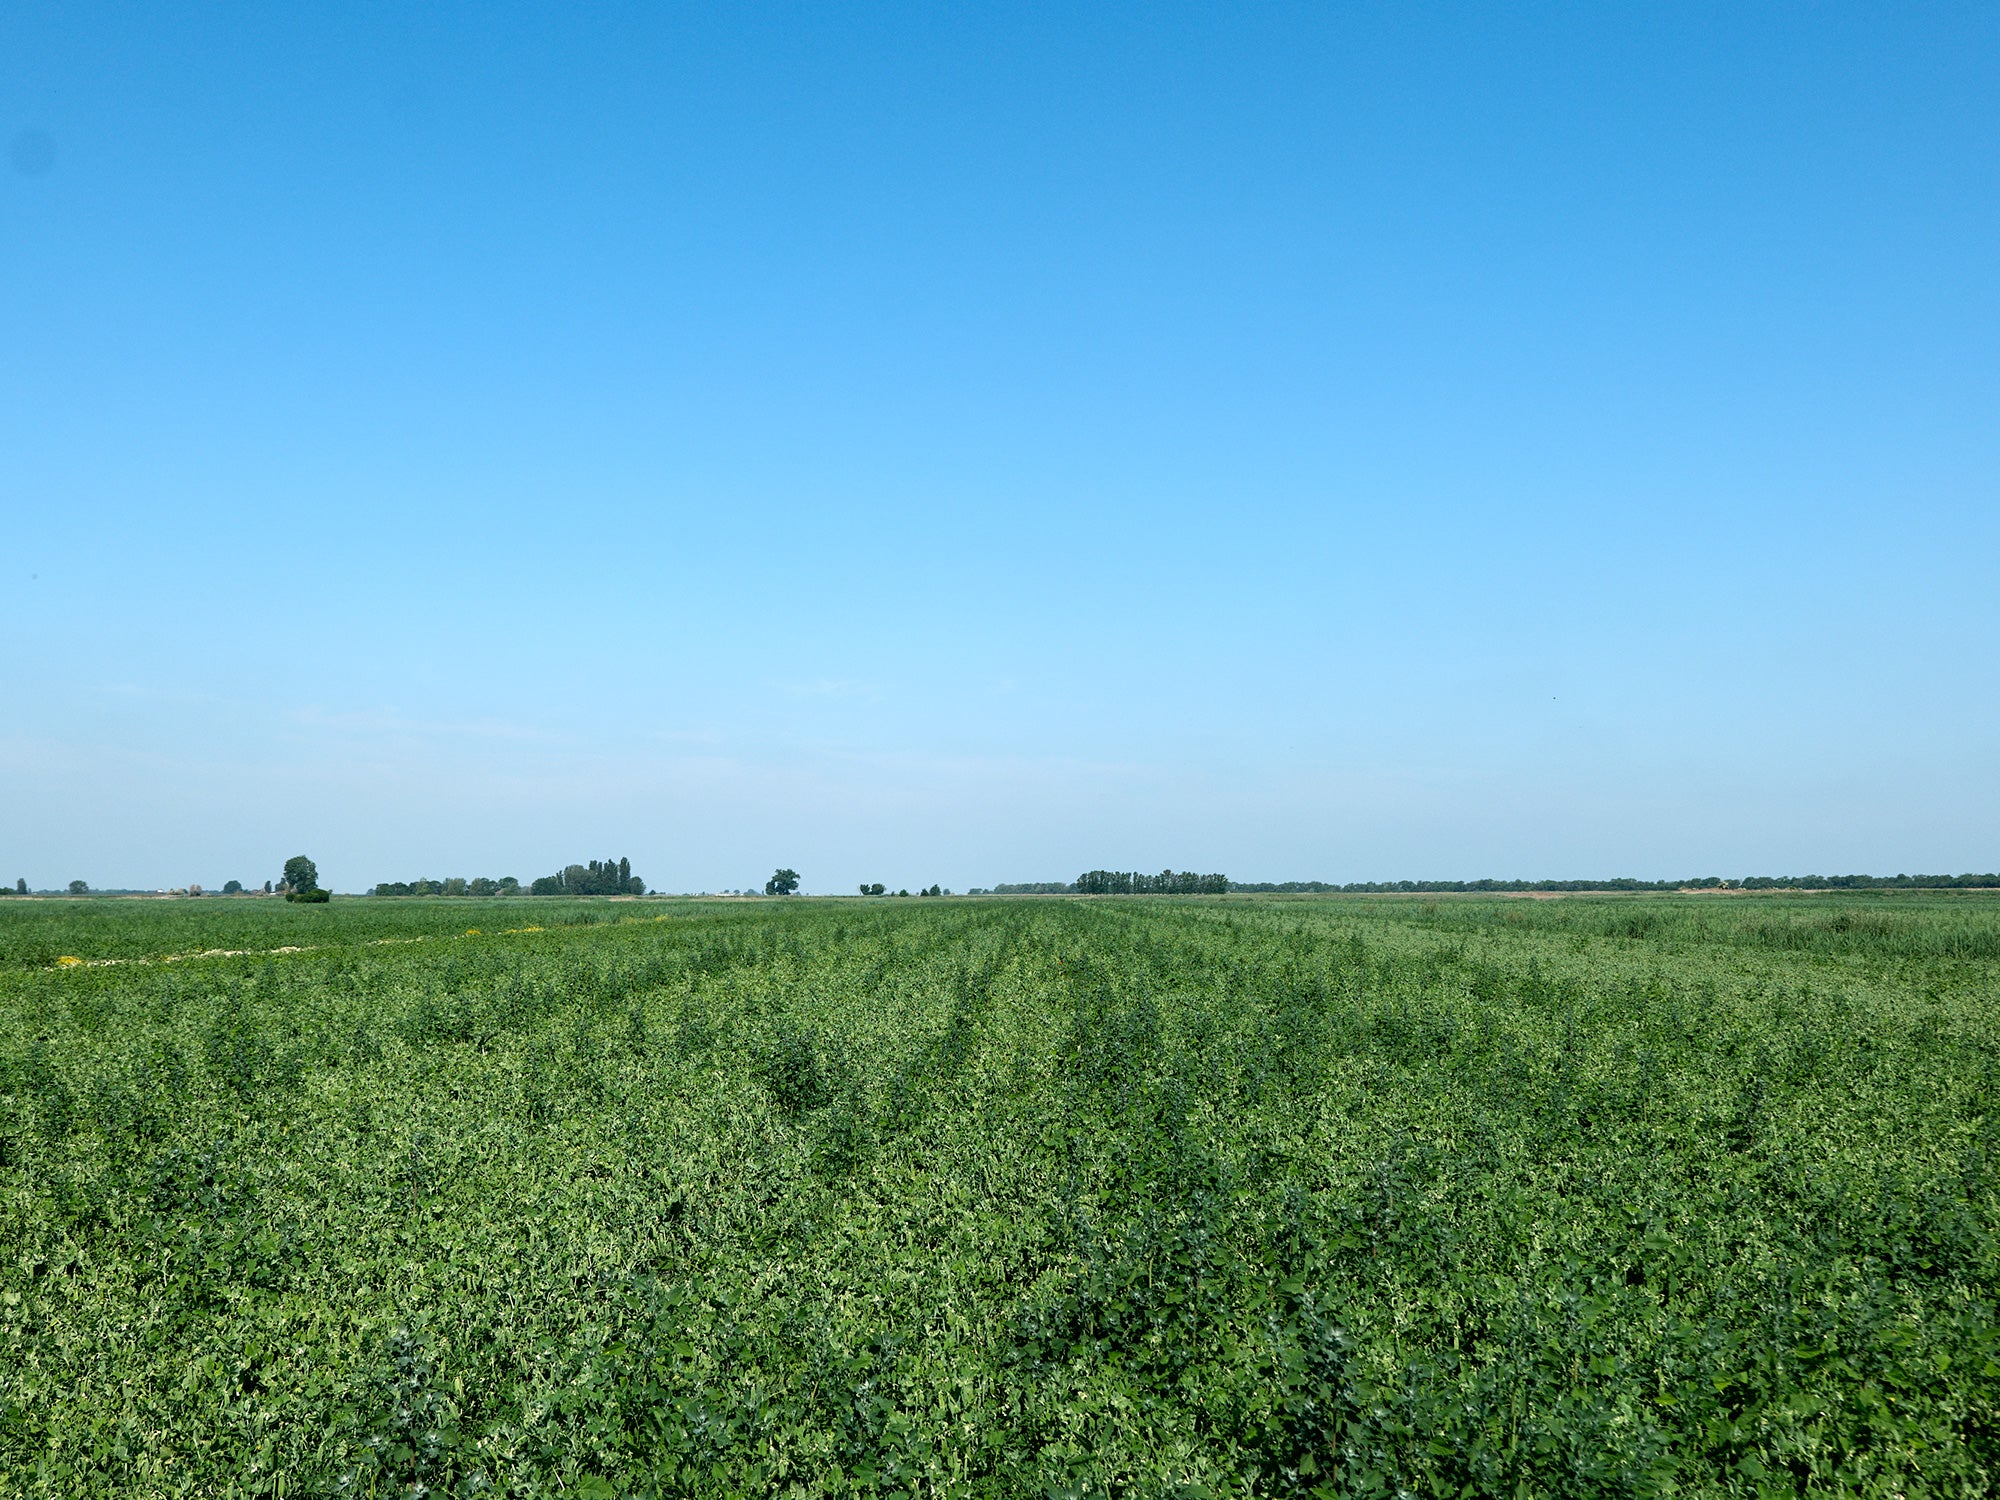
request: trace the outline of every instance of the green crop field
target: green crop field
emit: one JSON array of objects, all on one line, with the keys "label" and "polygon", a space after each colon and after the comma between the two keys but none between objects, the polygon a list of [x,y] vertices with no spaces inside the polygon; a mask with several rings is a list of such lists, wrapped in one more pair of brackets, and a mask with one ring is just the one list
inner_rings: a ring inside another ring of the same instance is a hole
[{"label": "green crop field", "polygon": [[159,1495],[1990,1495],[2000,1484],[2000,898],[1905,894],[1557,900],[1177,899],[690,902],[686,901],[0,901],[0,1494]]}]

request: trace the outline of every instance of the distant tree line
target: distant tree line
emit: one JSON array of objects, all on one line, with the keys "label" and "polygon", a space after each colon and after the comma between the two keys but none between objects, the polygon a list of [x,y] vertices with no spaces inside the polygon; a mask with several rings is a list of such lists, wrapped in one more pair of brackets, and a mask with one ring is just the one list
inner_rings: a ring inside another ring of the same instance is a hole
[{"label": "distant tree line", "polygon": [[1100,870],[1089,871],[1068,882],[1034,882],[997,885],[991,888],[975,888],[968,894],[1033,895],[1077,894],[1173,894],[1221,894],[1237,887],[1224,875],[1173,871],[1169,869],[1153,875],[1131,872]]},{"label": "distant tree line", "polygon": [[2000,889],[2000,873],[1975,874],[1967,873],[1959,875],[1914,875],[1878,876],[1856,875],[1822,877],[1815,875],[1788,877],[1747,877],[1737,883],[1744,890],[1783,888],[1848,889]]},{"label": "distant tree line", "polygon": [[1674,880],[1643,880],[1629,877],[1589,880],[1418,880],[1336,883],[1317,881],[1237,882],[1223,876],[1164,871],[1154,876],[1100,870],[1087,873],[1070,882],[1029,882],[974,889],[970,894],[1027,895],[1100,894],[1277,894],[1334,893],[1351,894],[1665,892],[1695,889],[1776,890],[2000,889],[2000,874],[1794,876],[1729,879],[1714,876]]},{"label": "distant tree line", "polygon": [[558,874],[535,878],[530,888],[530,895],[552,896],[644,895],[646,887],[643,879],[632,874],[629,858],[621,858],[616,861],[590,861],[588,865],[571,864]]},{"label": "distant tree line", "polygon": [[1964,874],[1960,875],[1835,876],[1826,877],[1815,875],[1729,879],[1714,876],[1673,880],[1644,880],[1628,877],[1591,880],[1512,880],[1355,882],[1340,885],[1315,881],[1271,883],[1230,883],[1229,891],[1245,893],[1395,893],[1650,892],[1709,889],[1762,890],[1785,889],[1831,890],[1840,889],[2000,889],[2000,874]]},{"label": "distant tree line", "polygon": [[383,882],[370,889],[370,895],[391,896],[517,896],[522,891],[517,877],[508,876],[496,879],[488,877],[452,877],[440,880],[423,878],[407,882]]},{"label": "distant tree line", "polygon": [[1572,892],[1623,891],[1672,891],[1694,886],[1706,888],[1727,888],[1735,884],[1715,877],[1692,881],[1649,881],[1621,877],[1596,880],[1518,880],[1484,879],[1468,881],[1433,880],[1333,883],[1314,881],[1264,882],[1257,883],[1231,882],[1230,891],[1244,893],[1327,893],[1378,894]]},{"label": "distant tree line", "polygon": [[[629,858],[570,865],[557,874],[535,878],[525,893],[536,896],[644,895],[646,888],[644,880],[632,874]],[[380,882],[369,890],[373,896],[511,897],[523,894],[521,882],[514,876],[431,879]]]},{"label": "distant tree line", "polygon": [[1222,894],[1230,888],[1228,878],[1221,874],[1197,874],[1193,872],[1177,872],[1167,869],[1155,875],[1094,869],[1077,877],[1074,887],[1078,894]]}]

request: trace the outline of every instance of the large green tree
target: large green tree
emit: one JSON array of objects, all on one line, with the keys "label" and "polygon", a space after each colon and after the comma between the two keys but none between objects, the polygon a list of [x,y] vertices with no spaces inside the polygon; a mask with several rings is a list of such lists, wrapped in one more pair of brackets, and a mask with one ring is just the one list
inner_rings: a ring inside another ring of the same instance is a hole
[{"label": "large green tree", "polygon": [[291,891],[301,893],[318,889],[316,864],[308,856],[298,855],[286,860],[283,869],[283,882]]},{"label": "large green tree", "polygon": [[800,877],[796,871],[780,867],[766,883],[765,894],[775,896],[788,896],[796,893],[799,887]]}]

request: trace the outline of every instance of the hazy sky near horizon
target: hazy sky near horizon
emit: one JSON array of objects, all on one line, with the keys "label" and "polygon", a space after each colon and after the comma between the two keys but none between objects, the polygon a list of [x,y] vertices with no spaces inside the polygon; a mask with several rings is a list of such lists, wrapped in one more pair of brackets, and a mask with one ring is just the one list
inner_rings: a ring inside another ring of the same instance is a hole
[{"label": "hazy sky near horizon", "polygon": [[134,886],[269,879],[302,848],[337,890],[426,874],[535,874],[608,853],[668,890],[737,887],[790,864],[813,891],[1064,878],[1095,865],[1326,880],[1992,870],[2000,864],[2000,7],[1963,6],[111,6],[67,0],[0,11],[0,878]]}]

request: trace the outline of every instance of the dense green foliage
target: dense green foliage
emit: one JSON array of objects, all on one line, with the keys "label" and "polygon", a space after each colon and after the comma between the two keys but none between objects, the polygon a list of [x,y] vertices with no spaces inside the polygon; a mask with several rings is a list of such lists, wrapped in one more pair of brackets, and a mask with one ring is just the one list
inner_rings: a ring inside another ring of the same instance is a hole
[{"label": "dense green foliage", "polygon": [[367,894],[375,896],[511,897],[520,894],[520,882],[513,876],[496,878],[482,877],[450,877],[439,880],[423,877],[407,882],[382,882],[371,888]]},{"label": "dense green foliage", "polygon": [[[0,918],[0,1492],[56,1496],[260,1493],[1146,1495],[1991,1493],[2000,1474],[1999,903],[1974,895],[1513,900],[1280,899],[867,902],[9,902]],[[295,950],[104,964],[221,947]]]},{"label": "dense green foliage", "polygon": [[1226,893],[1231,887],[1226,875],[1174,871],[1167,868],[1155,875],[1126,871],[1093,870],[1078,876],[1072,888],[1080,894],[1164,894],[1181,895]]},{"label": "dense green foliage", "polygon": [[587,865],[571,864],[558,874],[535,878],[529,891],[536,896],[572,896],[642,895],[646,888],[643,879],[632,874],[629,859],[621,857],[618,861],[590,861]]}]

